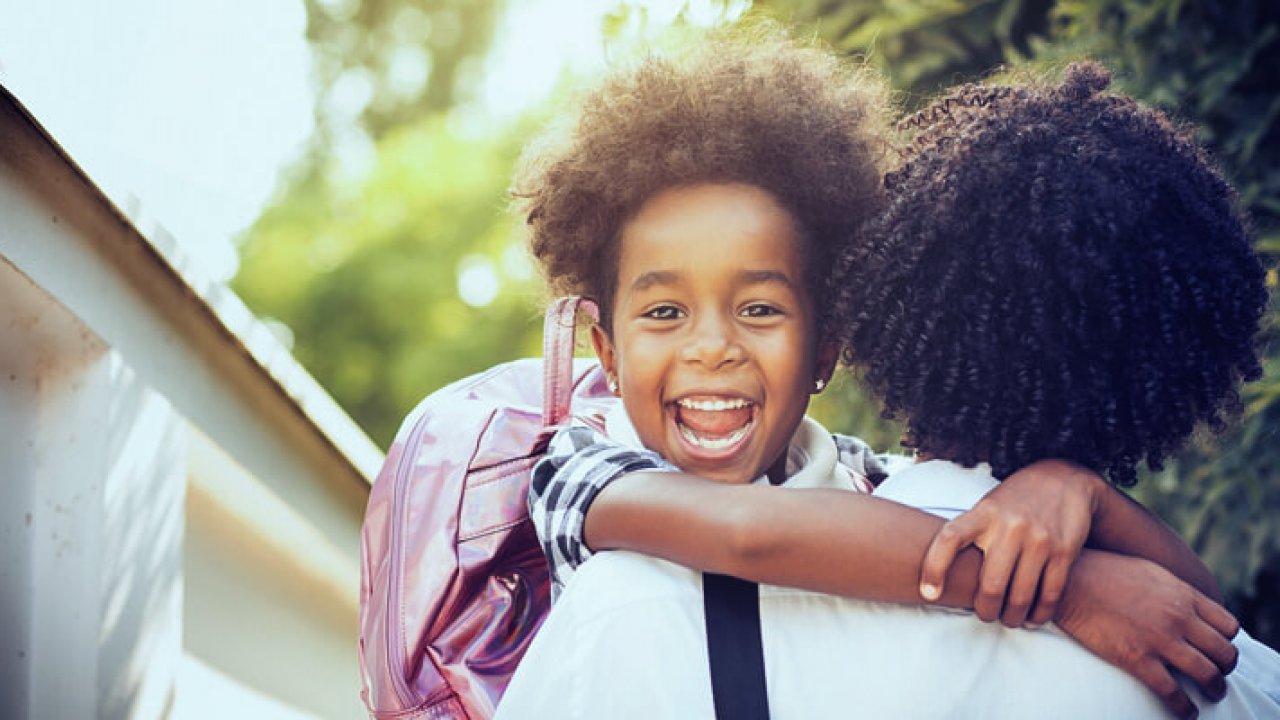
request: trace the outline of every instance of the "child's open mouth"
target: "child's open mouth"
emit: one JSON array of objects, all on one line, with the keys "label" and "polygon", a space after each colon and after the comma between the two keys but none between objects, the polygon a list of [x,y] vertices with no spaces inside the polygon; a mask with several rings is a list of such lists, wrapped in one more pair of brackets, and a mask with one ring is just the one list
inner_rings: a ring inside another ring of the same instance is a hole
[{"label": "child's open mouth", "polygon": [[751,401],[741,398],[706,396],[693,396],[680,399],[675,404],[675,424],[682,438],[694,448],[718,455],[729,455],[746,437],[753,426],[755,406]]}]

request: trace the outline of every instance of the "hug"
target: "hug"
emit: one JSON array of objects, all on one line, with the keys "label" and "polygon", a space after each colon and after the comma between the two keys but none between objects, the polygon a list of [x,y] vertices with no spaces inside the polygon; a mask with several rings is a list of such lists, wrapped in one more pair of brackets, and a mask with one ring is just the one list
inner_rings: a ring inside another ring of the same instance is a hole
[{"label": "hug", "polygon": [[[1232,192],[1200,148],[1159,113],[1108,91],[1109,75],[1097,65],[1075,64],[1061,82],[961,88],[907,121],[911,136],[896,160],[877,125],[883,95],[868,75],[839,66],[819,51],[783,43],[740,49],[710,46],[694,59],[653,59],[589,97],[570,137],[528,161],[515,190],[529,214],[533,248],[556,289],[599,298],[602,318],[591,337],[624,407],[603,434],[586,427],[563,429],[533,479],[531,512],[563,592],[499,707],[499,717],[709,717],[713,714],[697,569],[757,579],[770,713],[774,717],[1127,717],[1196,712],[1232,717],[1275,717],[1279,708],[1246,673],[1276,661],[1266,648],[1240,637],[1246,657],[1234,674],[1236,627],[1213,602],[1212,576],[1162,525],[1105,482],[1132,484],[1138,461],[1156,467],[1200,425],[1222,426],[1239,403],[1238,384],[1260,374],[1253,342],[1266,301],[1263,273]],[[1010,564],[994,597],[1022,601],[1003,626],[928,605],[914,590],[925,542],[909,538],[916,522],[877,517],[917,507],[953,516],[999,494],[1021,492],[987,514],[994,527],[1005,505],[1068,516],[1077,496],[1089,496],[1088,545],[1065,572],[1032,542],[1012,554],[990,547],[968,604],[980,604],[991,562]],[[911,459],[876,456],[852,438],[831,437],[802,413],[832,373],[834,347],[906,426]],[[1038,613],[1035,591],[1063,585],[1056,611]],[[1217,703],[1179,685],[1170,666],[1193,680]],[[1145,625],[1177,607],[1196,608],[1190,617]],[[557,474],[580,486],[540,495]]]},{"label": "hug", "polygon": [[[726,718],[725,694],[757,697],[756,717],[1280,717],[1280,656],[1245,635],[1221,601],[1214,576],[1176,534],[1119,489],[1134,484],[1139,463],[1156,470],[1201,427],[1220,432],[1240,410],[1239,386],[1261,375],[1255,340],[1268,298],[1263,271],[1235,194],[1191,135],[1159,112],[1111,91],[1108,71],[1093,62],[1073,63],[1056,81],[1037,76],[956,88],[890,131],[888,93],[877,75],[792,39],[712,33],[698,47],[611,73],[561,125],[527,150],[512,190],[534,252],[554,293],[584,296],[600,307],[590,335],[612,406],[601,419],[560,427],[531,473],[528,504],[556,601],[497,705],[497,718]],[[840,361],[907,428],[902,456],[828,430],[805,414],[811,397],[826,389]],[[722,683],[708,642],[712,589],[728,576],[750,593],[748,621],[738,626],[757,680]]]}]

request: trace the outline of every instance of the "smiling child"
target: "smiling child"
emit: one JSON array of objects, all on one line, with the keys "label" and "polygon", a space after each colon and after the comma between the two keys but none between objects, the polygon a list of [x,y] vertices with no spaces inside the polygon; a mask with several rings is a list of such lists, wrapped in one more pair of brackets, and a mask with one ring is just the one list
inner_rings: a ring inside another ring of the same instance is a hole
[{"label": "smiling child", "polygon": [[831,371],[835,356],[818,357],[815,309],[806,285],[804,243],[794,217],[767,191],[755,185],[702,183],[665,189],[646,202],[623,230],[611,334],[596,325],[591,336],[605,372],[617,381],[627,414],[642,444],[685,471],[722,482],[742,483],[767,474],[776,485],[785,480],[785,449],[806,411],[809,394]]}]

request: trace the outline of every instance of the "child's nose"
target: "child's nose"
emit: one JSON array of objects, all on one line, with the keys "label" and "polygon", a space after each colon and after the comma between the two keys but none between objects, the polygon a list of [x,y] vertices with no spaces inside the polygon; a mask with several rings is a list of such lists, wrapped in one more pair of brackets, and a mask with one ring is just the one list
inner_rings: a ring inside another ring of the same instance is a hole
[{"label": "child's nose", "polygon": [[736,337],[731,324],[717,318],[703,318],[693,327],[694,331],[688,339],[683,348],[683,359],[701,364],[711,369],[716,369],[723,366],[740,362],[744,356],[744,349]]}]

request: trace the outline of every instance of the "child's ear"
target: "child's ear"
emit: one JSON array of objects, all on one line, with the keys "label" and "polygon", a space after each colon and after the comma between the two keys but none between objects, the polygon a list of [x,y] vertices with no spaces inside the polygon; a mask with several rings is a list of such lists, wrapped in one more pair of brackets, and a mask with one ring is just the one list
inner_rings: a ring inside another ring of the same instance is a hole
[{"label": "child's ear", "polygon": [[815,361],[814,375],[815,385],[815,394],[828,384],[833,374],[839,358],[839,344],[832,341],[823,341],[818,346]]},{"label": "child's ear", "polygon": [[599,323],[591,325],[591,339],[594,350],[606,374],[612,382],[617,380],[616,354],[613,343],[609,335]]}]

